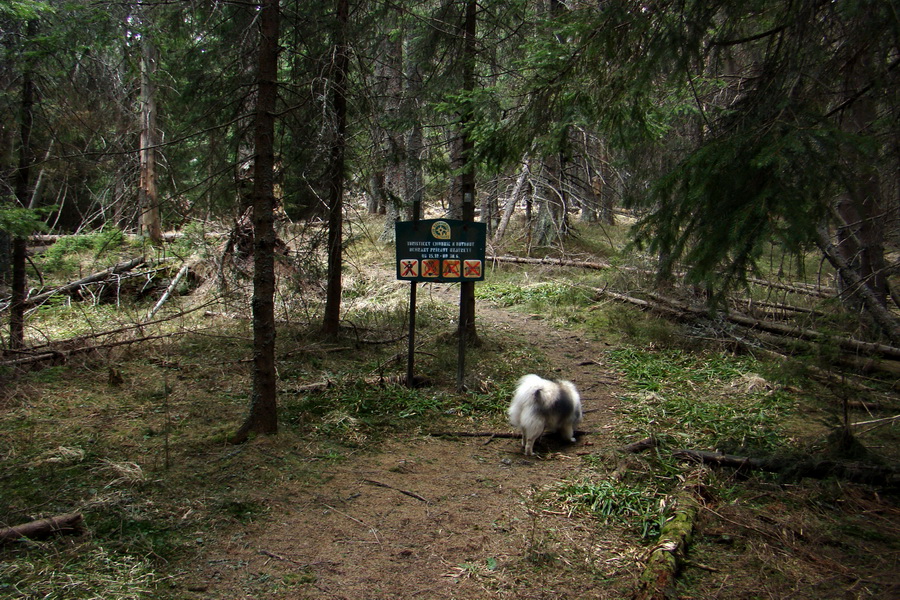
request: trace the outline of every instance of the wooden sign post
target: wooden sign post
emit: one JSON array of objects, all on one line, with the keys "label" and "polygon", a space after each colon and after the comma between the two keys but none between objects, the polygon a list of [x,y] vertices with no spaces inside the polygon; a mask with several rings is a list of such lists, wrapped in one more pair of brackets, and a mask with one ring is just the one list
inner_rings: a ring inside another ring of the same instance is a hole
[{"label": "wooden sign post", "polygon": [[[486,224],[468,221],[444,219],[399,221],[395,225],[397,279],[410,281],[414,289],[417,282],[443,283],[473,283],[484,279],[486,238]],[[413,377],[415,326],[415,293],[411,291],[410,300],[410,340],[407,367],[407,385],[412,385]],[[461,372],[464,364],[464,344],[460,343],[458,360]]]}]

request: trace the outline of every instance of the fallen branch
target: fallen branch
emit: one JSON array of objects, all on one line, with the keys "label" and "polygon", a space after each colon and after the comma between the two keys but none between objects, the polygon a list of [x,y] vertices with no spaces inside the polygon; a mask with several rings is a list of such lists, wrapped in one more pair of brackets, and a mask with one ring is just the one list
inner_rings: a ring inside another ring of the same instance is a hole
[{"label": "fallen branch", "polygon": [[168,338],[185,333],[186,332],[171,332],[162,334],[146,336],[111,342],[62,350],[49,350],[45,352],[7,361],[0,361],[0,366],[9,366],[14,367],[28,365],[50,360],[59,360],[64,361],[74,355],[88,353],[101,350],[111,349],[119,346],[142,342]]},{"label": "fallen branch", "polygon": [[[550,265],[581,268],[596,270],[604,270],[614,267],[609,263],[604,262],[576,261],[567,259],[547,257],[541,258],[521,257],[506,255],[489,255],[486,260],[497,262],[504,262],[518,264],[527,264]],[[815,296],[823,298],[830,298],[836,295],[836,291],[822,286],[803,283],[794,283],[786,284],[753,277],[748,277],[746,282],[765,287],[782,290],[794,293]],[[621,265],[614,268],[621,271],[636,272],[651,275],[656,273],[652,270],[635,267],[626,267]],[[675,273],[677,277],[682,277],[684,273]]]},{"label": "fallen branch", "polygon": [[31,306],[40,303],[52,296],[58,294],[69,294],[89,284],[103,281],[119,274],[127,272],[145,263],[144,257],[137,257],[128,261],[122,262],[103,270],[43,293],[30,297],[25,300],[25,306]]},{"label": "fallen branch", "polygon": [[393,490],[418,500],[423,502],[428,503],[427,499],[418,494],[389,485],[378,481],[367,479],[363,479],[362,482],[375,486]]},{"label": "fallen branch", "polygon": [[70,513],[42,519],[19,525],[0,529],[0,544],[24,538],[35,539],[45,538],[55,534],[76,534],[84,532],[83,516],[79,513]]},{"label": "fallen branch", "polygon": [[153,308],[146,316],[144,320],[150,320],[168,299],[180,281],[188,271],[189,266],[186,262],[178,272],[162,296]]},{"label": "fallen branch", "polygon": [[673,457],[699,463],[721,467],[729,467],[737,469],[756,470],[778,473],[787,479],[801,479],[805,477],[820,479],[835,477],[856,483],[893,487],[900,486],[900,473],[889,467],[859,463],[848,463],[834,460],[809,458],[805,460],[788,459],[779,457],[758,458],[730,455],[706,451],[681,449],[673,451]]},{"label": "fallen branch", "polygon": [[548,257],[542,258],[536,258],[509,256],[508,255],[500,256],[487,256],[487,260],[497,262],[505,262],[521,264],[533,264],[546,265],[565,266],[599,270],[611,268],[612,264],[599,262],[587,262]]},{"label": "fallen branch", "polygon": [[641,440],[634,442],[618,448],[618,451],[626,453],[639,453],[645,450],[659,446],[659,441],[654,436],[650,436]]},{"label": "fallen branch", "polygon": [[[315,392],[322,392],[338,384],[333,380],[324,380],[326,381],[316,382],[282,390],[283,393],[292,393],[299,394]],[[364,378],[361,382],[367,385],[376,385],[382,387],[390,385],[406,386],[406,375],[393,375],[391,376],[376,376]],[[414,380],[415,387],[426,387],[432,383],[425,378],[415,377]]]},{"label": "fallen branch", "polygon": [[643,571],[639,579],[638,587],[632,597],[633,600],[666,600],[677,597],[674,588],[677,574],[683,565],[693,534],[694,524],[698,510],[698,504],[695,494],[695,489],[699,484],[696,474],[674,498],[674,512],[661,529],[657,544],[650,551]]},{"label": "fallen branch", "polygon": [[[900,361],[900,348],[883,344],[868,342],[847,337],[836,337],[827,335],[817,331],[758,319],[736,313],[727,313],[720,316],[727,321],[752,329],[805,340],[834,343],[843,349],[854,354],[876,355]],[[703,317],[708,315],[708,309],[656,294],[650,294],[653,302],[599,288],[593,288],[595,293],[635,305],[643,309],[652,309],[667,313],[681,319]]]},{"label": "fallen branch", "polygon": [[862,421],[850,423],[851,426],[869,425],[879,423],[884,423],[900,419],[900,415],[895,415],[895,416],[865,421]]}]

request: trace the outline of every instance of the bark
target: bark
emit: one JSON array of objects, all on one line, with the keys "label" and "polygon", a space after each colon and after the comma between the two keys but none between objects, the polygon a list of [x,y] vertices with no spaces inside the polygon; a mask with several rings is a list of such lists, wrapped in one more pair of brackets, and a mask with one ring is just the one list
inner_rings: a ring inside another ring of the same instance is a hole
[{"label": "bark", "polygon": [[676,576],[683,563],[693,536],[694,525],[699,508],[694,489],[699,485],[695,477],[693,481],[689,479],[685,486],[675,497],[675,510],[662,529],[657,543],[651,551],[639,580],[638,588],[632,596],[633,600],[667,600],[678,598],[675,590]]},{"label": "bark", "polygon": [[145,22],[142,38],[143,53],[141,65],[141,127],[139,161],[140,167],[139,201],[140,211],[139,223],[141,234],[149,239],[154,244],[161,244],[161,230],[156,168],[158,137],[155,79],[158,61],[158,51],[150,38]]},{"label": "bark", "polygon": [[346,85],[349,68],[349,49],[346,38],[346,34],[349,16],[349,0],[337,0],[337,13],[336,36],[333,52],[332,96],[331,100],[334,123],[334,135],[328,169],[328,271],[326,285],[326,300],[323,319],[322,332],[327,335],[336,335],[340,328],[340,314],[342,287],[342,274],[343,200],[346,139],[347,95]]},{"label": "bark", "polygon": [[231,439],[231,443],[244,443],[251,433],[270,434],[277,433],[277,387],[274,349],[276,333],[274,311],[275,272],[274,259],[276,240],[274,225],[275,202],[274,193],[274,125],[277,95],[278,50],[279,38],[279,0],[264,0],[261,4],[257,84],[257,105],[254,130],[255,155],[253,181],[254,267],[252,306],[253,322],[253,378],[251,404],[247,419]]},{"label": "bark", "polygon": [[[466,105],[459,116],[459,124],[457,134],[459,142],[456,163],[461,165],[462,172],[458,177],[459,196],[453,200],[461,207],[461,217],[463,221],[474,221],[474,211],[476,190],[475,169],[473,162],[474,144],[468,132],[468,126],[472,118],[470,106]],[[477,1],[467,0],[463,31],[463,90],[471,93],[475,88],[476,32],[477,20]],[[460,308],[457,334],[460,338],[460,344],[477,342],[477,333],[475,325],[475,282],[462,282],[460,286]]]},{"label": "bark", "polygon": [[[32,157],[31,138],[34,114],[35,91],[31,65],[27,65],[22,75],[22,79],[18,168],[15,173],[14,182],[15,202],[20,206],[28,206],[28,189]],[[24,348],[25,303],[27,283],[26,273],[27,247],[26,239],[22,237],[13,237],[11,241],[12,261],[12,279],[9,329],[10,335],[9,346],[13,350]],[[27,24],[28,37],[32,38],[37,30],[34,21]]]},{"label": "bark", "polygon": [[0,543],[10,542],[23,538],[36,539],[45,538],[57,533],[78,534],[84,532],[83,516],[79,513],[70,513],[42,519],[19,525],[0,529]]}]

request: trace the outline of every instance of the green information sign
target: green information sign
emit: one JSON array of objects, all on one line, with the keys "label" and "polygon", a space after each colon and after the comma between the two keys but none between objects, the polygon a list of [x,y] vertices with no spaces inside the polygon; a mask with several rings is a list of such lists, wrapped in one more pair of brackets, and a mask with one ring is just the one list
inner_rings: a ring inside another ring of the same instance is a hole
[{"label": "green information sign", "polygon": [[435,219],[433,220],[405,221],[395,223],[397,278],[401,280],[424,282],[462,282],[483,280],[485,268],[486,224],[459,220]]}]

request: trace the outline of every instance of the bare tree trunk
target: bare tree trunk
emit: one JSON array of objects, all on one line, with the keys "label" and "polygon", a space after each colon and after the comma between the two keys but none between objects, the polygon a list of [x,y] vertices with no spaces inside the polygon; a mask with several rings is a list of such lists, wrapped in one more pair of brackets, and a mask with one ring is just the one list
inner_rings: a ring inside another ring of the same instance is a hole
[{"label": "bare tree trunk", "polygon": [[383,187],[385,206],[385,215],[384,226],[380,239],[384,242],[393,242],[395,233],[395,222],[401,218],[403,199],[405,192],[405,176],[404,171],[405,155],[403,133],[397,125],[401,120],[403,97],[403,40],[393,39],[386,35],[381,43],[383,52],[382,63],[378,74],[385,98],[384,110],[386,121],[381,133],[383,141],[382,154],[384,176]]},{"label": "bare tree trunk", "polygon": [[853,266],[847,262],[842,253],[832,243],[826,230],[820,229],[817,241],[819,247],[825,257],[837,271],[840,277],[854,292],[863,304],[867,312],[886,335],[893,345],[900,345],[900,321],[886,306],[879,296],[868,286],[863,278]]},{"label": "bare tree trunk", "polygon": [[[18,167],[15,174],[15,197],[14,202],[23,207],[28,205],[28,191],[30,171],[32,160],[31,137],[34,115],[34,84],[31,64],[27,64],[22,75],[19,152]],[[20,235],[12,238],[12,283],[10,313],[10,349],[24,348],[24,324],[27,281],[26,275],[27,243],[26,238]],[[35,21],[30,21],[27,26],[29,40],[34,36],[36,28]]]},{"label": "bare tree trunk", "polygon": [[349,10],[348,0],[337,0],[337,13],[336,36],[333,51],[332,98],[331,99],[334,123],[334,138],[332,143],[328,177],[329,184],[328,213],[328,272],[326,286],[326,296],[322,332],[327,335],[336,335],[340,327],[340,315],[342,284],[342,220],[344,181],[346,116],[347,112],[346,84],[349,67],[349,50],[346,39]]},{"label": "bare tree trunk", "polygon": [[521,198],[525,183],[529,172],[529,158],[526,156],[522,164],[521,170],[517,178],[510,196],[506,202],[496,231],[493,237],[493,242],[497,243],[503,236],[516,206]]},{"label": "bare tree trunk", "polygon": [[567,197],[564,190],[563,173],[564,162],[559,154],[544,158],[541,178],[539,187],[541,191],[538,208],[538,213],[535,225],[534,241],[537,246],[548,246],[564,240],[569,231]]},{"label": "bare tree trunk", "polygon": [[419,117],[418,100],[422,86],[422,76],[419,70],[419,62],[411,57],[408,51],[404,55],[405,111],[412,124],[406,133],[404,202],[406,207],[405,216],[407,220],[417,220],[421,215],[421,204],[424,193],[424,179],[421,159],[424,147],[422,123]]},{"label": "bare tree trunk", "polygon": [[276,238],[274,228],[275,199],[274,194],[274,125],[277,95],[279,32],[279,0],[261,0],[257,87],[257,106],[254,131],[255,158],[253,176],[254,276],[254,289],[252,301],[253,327],[253,382],[251,404],[247,419],[231,439],[231,443],[243,443],[251,433],[274,434],[278,431],[277,408],[277,387],[274,350],[276,333],[274,313],[274,295],[275,285],[274,254]]},{"label": "bare tree trunk", "polygon": [[[461,206],[461,218],[465,221],[474,221],[475,186],[476,184],[473,160],[474,143],[470,137],[467,128],[471,118],[471,108],[466,106],[460,117],[459,136],[459,154],[457,162],[462,164],[464,169],[459,178],[458,186],[460,197],[455,199]],[[464,24],[463,39],[464,46],[463,55],[463,90],[469,92],[474,91],[475,80],[477,0],[467,0]],[[462,282],[460,286],[460,317],[458,327],[458,335],[471,342],[477,341],[477,334],[475,326],[475,307],[474,282]]]},{"label": "bare tree trunk", "polygon": [[140,163],[139,203],[140,209],[139,228],[141,234],[156,244],[160,244],[162,239],[157,182],[156,157],[159,140],[157,125],[157,117],[155,78],[158,62],[158,51],[150,38],[145,20],[142,40],[143,52],[141,64],[141,127],[139,159]]},{"label": "bare tree trunk", "polygon": [[384,170],[373,172],[369,179],[369,187],[367,195],[367,213],[371,215],[381,214],[385,214]]}]

